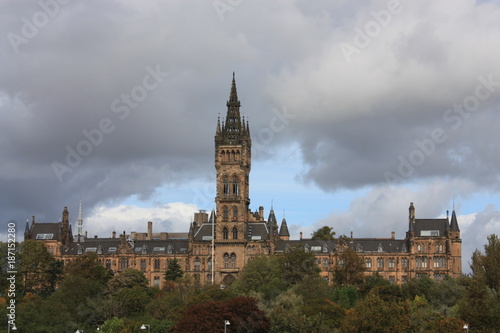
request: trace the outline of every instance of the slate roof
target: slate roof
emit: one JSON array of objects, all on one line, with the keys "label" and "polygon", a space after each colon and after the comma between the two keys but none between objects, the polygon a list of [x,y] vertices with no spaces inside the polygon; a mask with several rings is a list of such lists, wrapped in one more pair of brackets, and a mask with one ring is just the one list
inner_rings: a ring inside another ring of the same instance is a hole
[{"label": "slate roof", "polygon": [[446,231],[449,230],[448,220],[446,217],[441,219],[415,219],[414,228],[416,238],[417,237],[430,237],[426,235],[422,236],[422,230],[435,230],[439,231],[439,235],[435,235],[441,237],[445,236]]},{"label": "slate roof", "polygon": [[194,240],[197,241],[211,241],[212,237],[212,231],[213,223],[203,223],[196,231],[194,235]]},{"label": "slate roof", "polygon": [[[31,239],[55,240],[56,240],[58,235],[59,235],[61,226],[61,223],[38,223],[38,222],[33,224],[30,230]],[[42,237],[42,234],[47,236],[43,238],[39,238],[37,237]]]},{"label": "slate roof", "polygon": [[[356,238],[352,239],[349,239],[347,245],[356,252],[367,253],[396,253],[407,252],[407,241],[403,239],[372,238],[371,238]],[[339,239],[326,241],[319,240],[303,239],[301,240],[291,240],[287,241],[279,240],[276,246],[276,252],[285,252],[287,246],[293,246],[300,245],[308,248],[310,252],[325,253],[334,252],[339,243]]]},{"label": "slate roof", "polygon": [[[255,222],[249,223],[247,229],[244,233],[245,239],[250,240],[268,240],[269,236],[268,233],[268,229],[266,223],[262,222]],[[212,236],[212,223],[204,223],[195,231],[194,238],[195,241],[210,241]]]},{"label": "slate roof", "polygon": [[[134,241],[133,244],[132,252],[136,254],[165,254],[169,253],[176,254],[185,254],[188,250],[188,239],[171,239],[169,240],[146,240]],[[89,252],[94,252],[107,255],[117,253],[121,242],[121,238],[86,238],[81,242],[72,242],[69,247],[63,250],[63,253],[69,255],[75,255],[79,254],[80,249],[82,253]]]},{"label": "slate roof", "polygon": [[248,223],[248,227],[247,238],[249,240],[268,240],[269,232],[266,223]]},{"label": "slate roof", "polygon": [[288,228],[287,223],[285,218],[283,218],[279,232],[279,236],[288,236],[289,238],[290,234]]}]

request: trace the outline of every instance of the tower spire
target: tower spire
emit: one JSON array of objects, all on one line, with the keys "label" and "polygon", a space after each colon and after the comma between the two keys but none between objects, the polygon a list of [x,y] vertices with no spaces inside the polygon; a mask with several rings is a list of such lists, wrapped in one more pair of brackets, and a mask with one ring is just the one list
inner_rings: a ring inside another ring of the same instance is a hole
[{"label": "tower spire", "polygon": [[242,136],[244,136],[244,127],[242,131],[242,119],[240,115],[240,108],[241,104],[238,99],[234,71],[233,76],[229,99],[226,104],[227,106],[227,113],[226,117],[225,122],[222,129],[222,134],[226,142],[224,143],[233,144],[240,144],[241,142]]},{"label": "tower spire", "polygon": [[79,209],[79,213],[77,223],[77,235],[83,235],[83,226],[82,209],[82,202],[80,201]]}]

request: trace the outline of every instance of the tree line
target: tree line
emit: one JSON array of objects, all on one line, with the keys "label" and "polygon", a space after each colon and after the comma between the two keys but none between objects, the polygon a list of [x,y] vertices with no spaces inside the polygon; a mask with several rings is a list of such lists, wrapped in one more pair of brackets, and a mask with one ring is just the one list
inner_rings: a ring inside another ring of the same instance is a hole
[{"label": "tree line", "polygon": [[[471,275],[457,278],[448,277],[442,281],[435,281],[426,276],[413,279],[401,286],[393,284],[377,275],[365,276],[364,264],[355,251],[347,250],[340,254],[339,263],[333,270],[334,281],[328,283],[321,278],[314,254],[295,246],[282,255],[256,257],[248,263],[231,286],[201,285],[185,275],[177,261],[171,261],[164,275],[165,283],[162,289],[148,286],[148,281],[140,270],[128,269],[116,275],[101,265],[96,254],[87,253],[64,265],[49,253],[41,241],[25,240],[19,247],[19,271],[16,282],[16,325],[19,332],[41,333],[72,332],[76,331],[118,333],[138,332],[143,324],[153,333],[174,332],[256,332],[339,332],[429,332],[433,333],[464,332],[463,326],[467,324],[470,332],[500,332],[500,241],[497,235],[489,235],[483,251],[476,250],[471,259]],[[0,286],[3,317],[7,317],[7,269],[2,262]],[[334,237],[334,231],[322,228],[313,237]],[[6,255],[8,244],[0,242],[0,250]]]}]

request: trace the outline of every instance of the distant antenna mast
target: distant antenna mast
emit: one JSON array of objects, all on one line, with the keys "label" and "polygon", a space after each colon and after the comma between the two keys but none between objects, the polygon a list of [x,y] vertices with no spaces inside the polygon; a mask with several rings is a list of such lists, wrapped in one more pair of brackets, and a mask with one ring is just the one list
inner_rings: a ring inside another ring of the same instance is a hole
[{"label": "distant antenna mast", "polygon": [[83,235],[83,227],[82,210],[82,204],[80,200],[79,210],[79,214],[77,222],[77,229],[76,227],[77,234],[78,236]]}]

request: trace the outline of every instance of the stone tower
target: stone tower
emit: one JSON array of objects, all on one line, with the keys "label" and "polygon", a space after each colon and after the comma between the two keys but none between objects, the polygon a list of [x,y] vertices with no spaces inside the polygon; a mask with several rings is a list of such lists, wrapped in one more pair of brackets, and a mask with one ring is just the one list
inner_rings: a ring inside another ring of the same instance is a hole
[{"label": "stone tower", "polygon": [[215,239],[215,260],[214,264],[216,273],[215,279],[225,285],[230,285],[235,279],[239,271],[246,264],[246,249],[248,242],[248,236],[253,232],[248,222],[255,219],[249,209],[250,200],[249,195],[249,175],[251,167],[251,141],[248,123],[240,116],[240,103],[238,99],[235,80],[233,72],[233,76],[229,99],[227,103],[227,116],[222,121],[218,120],[215,137],[216,196],[216,216]]},{"label": "stone tower", "polygon": [[460,231],[455,211],[453,209],[448,233],[448,239],[449,243],[448,246],[450,251],[451,257],[452,269],[453,273],[452,276],[454,277],[459,276],[462,270],[461,257],[461,245],[462,241],[460,237]]},{"label": "stone tower", "polygon": [[240,103],[238,99],[234,74],[229,99],[227,103],[227,114],[225,120],[218,120],[215,137],[215,165],[217,174],[216,183],[216,219],[218,223],[216,234],[216,239],[244,239],[249,215],[249,206],[250,202],[249,193],[249,175],[251,167],[251,141],[248,123],[240,115]]}]

